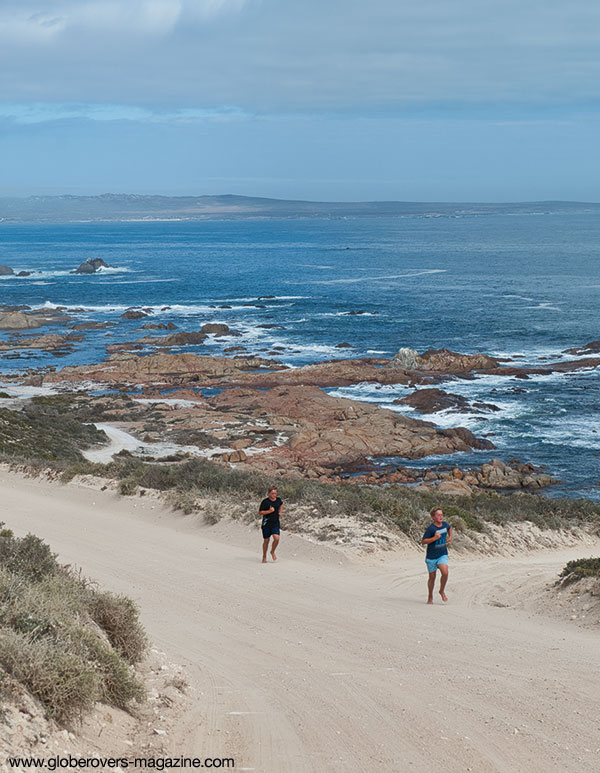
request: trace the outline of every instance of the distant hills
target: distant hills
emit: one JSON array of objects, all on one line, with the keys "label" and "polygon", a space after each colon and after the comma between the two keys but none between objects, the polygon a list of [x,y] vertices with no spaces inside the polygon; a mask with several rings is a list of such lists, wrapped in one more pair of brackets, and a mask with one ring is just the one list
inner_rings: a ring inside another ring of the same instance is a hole
[{"label": "distant hills", "polygon": [[542,214],[562,212],[600,212],[600,203],[588,203],[553,201],[510,203],[435,203],[388,201],[354,202],[327,202],[288,200],[231,195],[179,196],[105,194],[94,196],[32,196],[24,198],[0,198],[0,223],[87,222],[120,221],[188,220],[248,219],[305,217],[314,218],[333,218],[379,216],[408,217],[452,217],[488,214]]}]

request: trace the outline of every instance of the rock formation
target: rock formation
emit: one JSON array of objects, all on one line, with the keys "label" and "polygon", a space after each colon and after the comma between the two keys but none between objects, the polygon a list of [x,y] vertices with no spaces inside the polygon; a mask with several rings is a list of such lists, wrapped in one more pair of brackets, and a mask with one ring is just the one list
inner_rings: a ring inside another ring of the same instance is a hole
[{"label": "rock formation", "polygon": [[109,268],[108,264],[101,258],[88,258],[83,262],[71,273],[80,274],[92,274],[97,272],[101,268]]}]

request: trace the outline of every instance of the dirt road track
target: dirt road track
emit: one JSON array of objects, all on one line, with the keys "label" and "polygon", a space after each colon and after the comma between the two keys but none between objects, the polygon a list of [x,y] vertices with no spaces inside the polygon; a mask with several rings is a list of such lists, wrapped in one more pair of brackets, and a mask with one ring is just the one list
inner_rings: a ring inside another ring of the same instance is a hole
[{"label": "dirt road track", "polygon": [[[113,493],[30,480],[3,471],[0,516],[18,535],[30,531],[46,539],[64,562],[73,562],[108,589],[130,595],[141,605],[143,621],[154,643],[174,660],[187,665],[195,696],[193,706],[173,740],[173,754],[235,757],[237,769],[272,773],[404,771],[501,771],[505,773],[581,773],[598,770],[600,744],[599,634],[510,607],[512,599],[538,595],[569,558],[596,552],[589,549],[536,553],[514,559],[460,561],[452,564],[448,604],[424,605],[425,576],[423,557],[417,551],[378,563],[346,559],[333,550],[283,534],[280,562],[264,566],[258,562],[259,533],[230,523],[209,530],[168,512],[149,499],[119,499]],[[489,605],[501,597],[508,607]]]}]

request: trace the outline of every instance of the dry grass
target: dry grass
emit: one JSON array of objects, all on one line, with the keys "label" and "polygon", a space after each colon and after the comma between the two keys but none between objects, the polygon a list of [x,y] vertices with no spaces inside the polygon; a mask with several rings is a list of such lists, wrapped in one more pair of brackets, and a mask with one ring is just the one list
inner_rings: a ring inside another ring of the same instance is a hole
[{"label": "dry grass", "polygon": [[144,691],[130,665],[140,660],[146,647],[146,636],[139,622],[137,609],[130,599],[101,591],[84,578],[59,565],[49,547],[33,534],[19,540],[0,523],[0,670],[10,675],[42,703],[48,716],[64,724],[78,719],[101,700],[123,709],[130,708],[133,702],[142,699]]}]

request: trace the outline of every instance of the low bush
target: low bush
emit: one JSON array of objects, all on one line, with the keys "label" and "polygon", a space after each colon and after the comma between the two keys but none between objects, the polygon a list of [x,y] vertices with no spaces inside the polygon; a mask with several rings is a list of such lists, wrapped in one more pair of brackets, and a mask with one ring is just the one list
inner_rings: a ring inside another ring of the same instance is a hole
[{"label": "low bush", "polygon": [[47,715],[64,724],[78,719],[100,699],[124,710],[143,697],[144,691],[131,666],[142,658],[146,645],[146,636],[139,622],[138,610],[133,602],[127,598],[98,590],[94,583],[58,564],[55,556],[45,543],[33,535],[18,539],[0,523],[0,674],[6,673],[19,682],[44,705]]},{"label": "low bush", "polygon": [[588,577],[600,578],[600,557],[595,558],[585,558],[573,560],[568,562],[562,571],[560,576],[566,578],[570,577],[572,581],[576,581]]},{"label": "low bush", "polygon": [[113,647],[131,664],[135,664],[141,660],[147,644],[146,636],[139,621],[139,612],[134,602],[126,597],[103,592],[93,592],[87,595],[89,600],[88,607],[91,617],[106,634]]},{"label": "low bush", "polygon": [[29,635],[12,630],[3,630],[0,639],[0,663],[7,672],[25,686],[27,690],[45,706],[48,717],[53,718],[62,723],[66,723],[80,718],[92,709],[95,703],[102,696],[101,678],[92,662],[84,662],[79,656],[61,648],[54,643],[51,638],[32,639]]},{"label": "low bush", "polygon": [[62,415],[58,418],[53,415],[49,417],[43,414],[28,413],[27,408],[22,411],[15,411],[0,407],[0,459],[7,461],[19,461],[34,465],[66,462],[83,461],[81,450],[100,443],[105,443],[108,439],[105,433],[91,424],[85,424],[68,415]]}]

